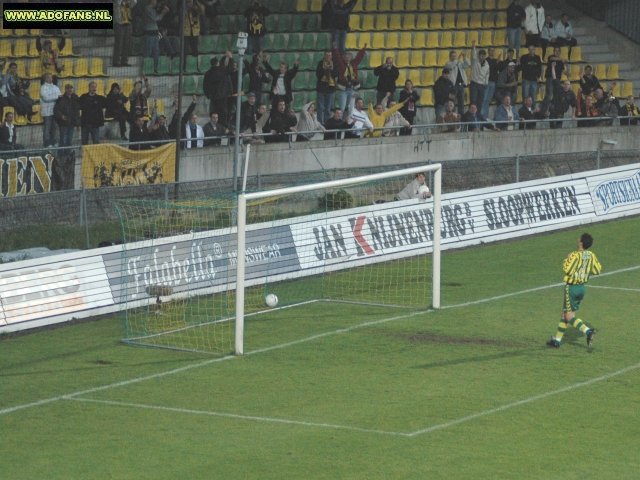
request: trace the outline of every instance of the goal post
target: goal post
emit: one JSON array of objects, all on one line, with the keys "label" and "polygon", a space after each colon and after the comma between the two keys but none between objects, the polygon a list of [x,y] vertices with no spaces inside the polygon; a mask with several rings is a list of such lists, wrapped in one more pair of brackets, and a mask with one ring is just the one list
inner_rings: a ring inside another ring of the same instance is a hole
[{"label": "goal post", "polygon": [[[429,164],[429,165],[318,183],[259,192],[241,193],[238,197],[237,226],[237,254],[235,292],[235,355],[244,354],[244,336],[246,273],[247,237],[247,203],[255,205],[270,198],[278,199],[286,196],[321,190],[332,191],[350,186],[356,188],[373,182],[405,179],[409,176],[429,172],[434,172],[432,220],[432,235],[432,308],[436,309],[440,308],[440,256],[441,230],[441,164]],[[377,261],[395,260],[426,254],[426,247],[409,251],[387,253],[378,260],[374,255],[366,261],[361,261],[358,265],[375,265]],[[364,216],[354,217],[348,219],[354,222],[354,236],[364,249],[372,250],[363,237],[362,230],[367,225],[379,235],[375,221],[365,224]],[[410,201],[405,201],[398,216],[406,218],[409,226],[401,225],[406,239],[406,229],[413,229],[413,222],[419,223],[421,228],[425,229],[425,223],[411,209]],[[339,199],[340,189],[337,194],[325,194],[325,200],[339,203],[338,208],[353,207],[351,196],[345,192]],[[381,211],[388,212],[394,203],[395,195],[390,200],[379,201]],[[325,261],[324,266],[327,272],[339,272],[342,265],[334,264],[329,267]],[[385,213],[389,222],[398,221],[394,215]],[[411,243],[419,243],[417,238],[424,238],[416,234],[411,239]],[[323,218],[321,213],[313,216],[313,221]],[[357,215],[358,206],[352,209],[352,215]],[[341,240],[343,235],[334,232],[334,236]],[[351,268],[351,264],[345,263],[345,269]],[[362,204],[361,209],[371,208]],[[396,288],[392,285],[386,288]],[[414,198],[413,202],[420,201]]]}]

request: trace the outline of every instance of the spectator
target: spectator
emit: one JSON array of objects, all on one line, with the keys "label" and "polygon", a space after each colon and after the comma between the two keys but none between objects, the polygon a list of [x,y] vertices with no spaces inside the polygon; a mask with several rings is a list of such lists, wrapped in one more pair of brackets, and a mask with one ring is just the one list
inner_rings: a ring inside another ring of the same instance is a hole
[{"label": "spectator", "polygon": [[[0,73],[0,118],[2,118],[5,107],[9,106],[8,99],[8,91],[7,87],[4,83],[4,76]],[[4,60],[0,60],[0,72],[3,71],[6,64],[6,59]]]},{"label": "spectator", "polygon": [[455,51],[450,51],[449,60],[444,66],[451,71],[450,79],[454,85],[455,95],[457,100],[458,114],[461,115],[464,113],[465,97],[465,89],[468,83],[466,75],[465,69],[470,67],[471,65],[470,61],[466,58],[463,51],[460,55],[460,59]]},{"label": "spectator", "polygon": [[159,44],[160,54],[171,58],[172,59],[180,55],[179,37],[174,36],[169,34],[168,28],[160,27],[160,31]]},{"label": "spectator", "polygon": [[425,199],[431,197],[431,193],[425,183],[426,177],[425,173],[419,173],[415,175],[414,180],[407,185],[402,191],[397,194],[396,199],[399,200],[403,200],[416,199],[420,198]]},{"label": "spectator", "polygon": [[151,140],[150,133],[144,125],[145,121],[143,117],[137,117],[131,126],[130,130],[129,141],[129,149],[137,151],[148,150],[152,148],[150,143],[140,144],[137,142],[147,142]]},{"label": "spectator", "polygon": [[[355,102],[355,109],[350,117],[353,121],[353,125],[354,135],[361,139],[365,134],[364,129],[366,128],[369,134],[374,134],[374,127],[367,114],[368,113],[363,110],[364,102],[362,98],[357,98]],[[345,133],[345,139],[347,136]]]},{"label": "spectator", "polygon": [[164,2],[169,9],[162,19],[157,22],[158,29],[162,35],[159,38],[159,44],[160,54],[174,58],[180,56],[180,37],[182,33],[180,29],[181,13],[182,11],[176,0],[160,0]]},{"label": "spectator", "polygon": [[[554,47],[554,53],[547,58],[547,66],[545,71],[546,91],[545,97],[543,101],[543,111],[548,107],[549,103],[553,96],[554,90],[552,70],[555,69],[555,75],[557,79],[560,79],[563,73],[566,74],[568,73],[565,68],[564,61],[560,56],[560,47]],[[555,67],[550,66],[555,63]]]},{"label": "spectator", "polygon": [[0,129],[0,148],[2,151],[17,150],[24,150],[25,146],[17,143],[17,135],[15,126],[13,123],[14,116],[13,112],[8,111],[5,115],[5,119],[4,123]]},{"label": "spectator", "polygon": [[244,65],[245,67],[243,73],[244,74],[249,76],[249,92],[254,93],[258,101],[263,101],[262,97],[263,85],[268,83],[272,80],[267,73],[260,65],[260,59],[262,55],[262,51],[252,56],[252,62],[250,63],[246,60],[244,60]]},{"label": "spectator", "polygon": [[570,56],[573,47],[577,46],[577,40],[573,36],[573,29],[571,25],[568,20],[568,14],[563,13],[561,17],[561,21],[555,24],[555,28],[556,46],[562,47],[567,45],[569,48],[569,54]]},{"label": "spectator", "polygon": [[[187,139],[186,146],[187,149],[196,148],[204,148],[204,139],[205,137],[203,128],[197,124],[197,114],[191,113],[189,120],[187,124],[184,129],[185,138]],[[192,105],[195,105],[195,98],[194,101]]]},{"label": "spectator", "polygon": [[520,4],[520,0],[513,0],[513,1],[506,10],[507,16],[507,31],[508,47],[511,48],[516,49],[518,55],[520,50],[522,30],[522,25],[526,17],[525,9]]},{"label": "spectator", "polygon": [[219,114],[220,122],[223,126],[229,124],[231,111],[229,101],[234,92],[232,78],[231,79],[233,61],[231,52],[227,51],[220,61],[216,70],[212,66],[213,74],[210,78],[213,84],[210,88],[212,97],[210,105],[210,112],[215,111]]},{"label": "spectator", "polygon": [[349,24],[350,20],[350,14],[356,5],[358,0],[351,0],[345,4],[344,0],[337,0],[331,4],[332,13],[331,17],[332,35],[332,42],[337,44],[337,48],[342,55],[346,54],[345,46],[346,42],[346,36],[347,32],[350,28]]},{"label": "spectator", "polygon": [[62,66],[58,65],[58,59],[60,52],[66,43],[66,39],[62,36],[57,43],[55,50],[51,39],[47,39],[42,42],[40,35],[36,40],[36,48],[39,53],[40,57],[42,72],[51,74],[53,84],[57,85],[58,76],[57,75],[62,72],[63,68]]},{"label": "spectator", "polygon": [[215,56],[210,59],[210,68],[205,74],[203,78],[203,91],[206,98],[210,100],[209,107],[209,113],[211,114],[215,109],[214,101],[213,100],[217,93],[216,88],[216,79],[218,75],[219,61]]},{"label": "spectator", "polygon": [[[200,36],[200,18],[204,13],[204,6],[197,0],[186,0],[186,4],[187,10],[184,19],[184,40],[189,49],[189,53],[195,57],[198,57],[198,39]],[[185,47],[185,63],[186,61],[187,50]],[[180,7],[177,12],[180,13]],[[178,5],[182,5],[181,1]]]},{"label": "spectator", "polygon": [[127,140],[126,133],[126,123],[129,113],[127,110],[126,105],[129,100],[122,92],[118,83],[112,83],[109,93],[107,94],[106,101],[105,118],[112,118],[118,122],[120,132],[121,140]]},{"label": "spectator", "polygon": [[444,68],[441,75],[434,84],[434,94],[435,112],[437,117],[444,113],[445,109],[445,104],[450,100],[455,100],[455,89],[453,84],[450,79],[450,71],[448,68]]},{"label": "spectator", "polygon": [[297,120],[295,116],[286,111],[286,104],[284,100],[279,100],[275,111],[272,111],[264,129],[272,134],[272,135],[265,138],[265,141],[271,143],[287,142],[289,139],[288,132],[297,132],[296,126],[297,124]]},{"label": "spectator", "polygon": [[[300,116],[297,125],[298,132],[306,132],[321,131],[326,132],[326,129],[318,120],[315,113],[314,103],[313,101],[304,105],[300,113]],[[314,134],[299,134],[297,136],[296,141],[310,141]]]},{"label": "spectator", "polygon": [[[526,120],[543,119],[549,116],[549,112],[543,113],[541,109],[534,106],[533,97],[527,96],[524,100],[523,106],[517,111],[521,120]],[[519,130],[536,129],[537,125],[537,122],[529,122],[527,123],[521,123],[519,126]]]},{"label": "spectator", "polygon": [[[571,119],[576,120],[576,114],[575,110],[577,106],[576,94],[571,90],[571,82],[568,80],[561,82],[556,78],[555,66],[552,62],[552,76],[554,88],[553,97],[550,107],[550,118],[555,119],[562,119],[567,111],[571,109]],[[562,121],[552,122],[550,124],[551,129],[562,128]]]},{"label": "spectator", "polygon": [[[408,102],[410,98],[405,98],[403,103],[399,106],[401,107],[399,111],[394,111],[391,115],[387,117],[384,123],[384,127],[404,127],[402,128],[390,128],[382,131],[382,135],[387,137],[390,136],[399,136],[402,130],[406,129],[410,132],[412,127],[410,123],[405,119],[401,113],[402,109]],[[397,103],[395,100],[389,97],[385,97],[382,102],[381,106],[385,113],[390,110],[393,110]],[[389,109],[387,111],[387,104]]]},{"label": "spectator", "polygon": [[504,97],[508,96],[512,98],[516,98],[518,81],[515,74],[516,65],[514,62],[510,62],[504,70],[499,74],[497,83],[496,84],[496,88],[495,97],[501,104]]},{"label": "spectator", "polygon": [[602,89],[596,89],[593,94],[595,101],[595,106],[598,111],[599,116],[608,118],[605,120],[598,122],[599,125],[607,126],[611,126],[613,122],[613,118],[618,116],[620,110],[618,102],[612,94],[612,90],[616,87],[616,82],[612,82],[609,92],[605,93]]},{"label": "spectator", "polygon": [[138,117],[143,117],[146,123],[149,119],[148,97],[150,97],[152,89],[149,79],[147,77],[143,77],[144,85],[144,90],[142,90],[143,81],[136,81],[133,89],[129,96],[131,121],[135,122]]},{"label": "spectator", "polygon": [[375,68],[373,72],[378,78],[376,89],[377,90],[376,99],[376,104],[380,103],[387,93],[393,94],[396,89],[396,81],[399,76],[399,69],[393,65],[394,59],[391,57],[386,58],[385,63]]},{"label": "spectator", "polygon": [[526,46],[533,45],[536,47],[540,47],[540,38],[545,18],[544,8],[541,6],[540,2],[534,0],[530,5],[526,7],[525,12],[526,16],[524,26],[525,26],[526,42]]},{"label": "spectator", "polygon": [[322,125],[326,119],[330,118],[335,98],[335,94],[338,75],[338,70],[337,63],[333,62],[331,50],[325,50],[323,59],[319,61],[316,69],[317,85],[316,89],[317,93],[318,109],[318,122]]},{"label": "spectator", "polygon": [[159,49],[159,34],[157,22],[160,21],[169,10],[168,6],[163,6],[159,14],[156,10],[157,0],[149,0],[147,6],[141,12],[141,22],[144,35],[145,47],[144,58],[153,58],[154,64],[154,72],[157,73],[160,52]]},{"label": "spectator", "polygon": [[467,112],[460,119],[461,123],[469,124],[465,126],[469,132],[478,132],[482,131],[486,129],[491,130],[497,130],[494,125],[488,122],[486,118],[478,112],[477,105],[471,103]]},{"label": "spectator", "polygon": [[[509,121],[511,122],[519,120],[519,115],[514,106],[511,105],[511,99],[509,95],[502,97],[502,103],[496,109],[494,118],[496,122],[503,121]],[[514,123],[502,123],[500,124],[496,123],[496,127],[501,130],[514,130],[516,127]]]},{"label": "spectator", "polygon": [[[210,113],[210,121],[204,125],[203,129],[206,140],[205,141],[205,146],[221,145],[221,137],[229,133],[229,130],[223,126],[218,122],[219,118],[217,112]],[[219,137],[217,138],[209,138],[211,137]]]},{"label": "spectator", "polygon": [[491,102],[494,97],[497,79],[500,72],[499,67],[499,61],[494,57],[495,53],[495,47],[488,47],[488,56],[486,60],[490,68],[487,86],[485,90],[480,113],[483,117],[487,118]]},{"label": "spectator", "polygon": [[241,116],[240,123],[240,134],[244,139],[246,135],[253,135],[253,139],[249,140],[245,139],[245,143],[249,143],[252,141],[257,141],[258,139],[256,135],[257,131],[256,123],[257,124],[258,103],[256,103],[256,96],[253,92],[249,93],[246,101],[242,103],[240,112]]},{"label": "spectator", "polygon": [[584,106],[581,110],[578,116],[578,127],[594,127],[598,125],[598,121],[588,120],[584,119],[596,118],[600,116],[598,110],[594,105],[594,100],[592,95],[586,95]]},{"label": "spectator", "polygon": [[535,47],[532,45],[528,46],[529,53],[522,56],[520,60],[520,68],[522,72],[522,98],[526,98],[530,96],[534,102],[537,97],[538,87],[538,82],[541,77],[543,72],[541,59],[535,52]]},{"label": "spectator", "polygon": [[[454,112],[454,104],[452,100],[448,100],[445,104],[445,111],[443,115],[438,116],[436,123],[439,124],[450,124],[459,123],[461,116],[455,113]],[[459,130],[459,126],[453,125],[447,125],[439,128],[439,133],[454,133]]]},{"label": "spectator", "polygon": [[547,14],[541,32],[540,41],[540,45],[542,49],[542,60],[544,60],[546,55],[546,51],[547,47],[551,45],[555,45],[556,40],[555,33],[555,28],[552,22],[552,16],[549,14]]},{"label": "spectator", "polygon": [[[264,127],[270,116],[266,104],[262,103],[258,106],[258,110],[256,116],[257,121],[256,124],[256,133],[261,136],[264,132]],[[260,137],[261,143],[265,143],[263,137]]]},{"label": "spectator", "polygon": [[267,55],[263,55],[263,65],[272,78],[272,88],[270,96],[274,109],[279,110],[278,105],[280,100],[284,100],[286,108],[293,100],[293,96],[292,83],[297,73],[300,60],[296,59],[294,66],[291,70],[288,69],[288,65],[283,62],[280,65],[278,73],[268,64],[269,56]]},{"label": "spectator", "polygon": [[7,87],[7,98],[9,105],[13,107],[16,113],[20,115],[26,115],[30,121],[33,114],[32,108],[35,102],[29,95],[28,90],[30,83],[28,80],[22,78],[17,72],[17,64],[14,62],[10,62],[8,72],[4,77],[4,83]]},{"label": "spectator", "polygon": [[350,53],[341,54],[337,47],[337,43],[333,42],[334,49],[333,54],[334,61],[337,65],[338,69],[338,81],[336,87],[339,92],[339,104],[342,115],[346,118],[354,109],[355,99],[357,95],[356,92],[360,87],[360,82],[358,70],[358,66],[364,58],[366,52],[367,44],[361,49],[352,61]]},{"label": "spectator", "polygon": [[[80,106],[78,97],[74,92],[74,88],[72,84],[66,84],[64,95],[57,100],[54,109],[54,116],[59,128],[60,138],[59,143],[60,147],[70,146],[72,144],[75,128],[79,128],[81,124],[80,113]],[[63,156],[67,154],[69,150],[65,150]]]},{"label": "spectator", "polygon": [[244,16],[247,20],[248,43],[247,45],[246,54],[249,55],[256,54],[264,51],[264,42],[265,34],[267,33],[265,25],[266,17],[270,15],[271,11],[260,3],[259,0],[254,0],[244,12]]},{"label": "spectator", "polygon": [[635,104],[633,95],[629,95],[627,98],[627,101],[620,113],[622,117],[635,117],[633,118],[624,118],[620,119],[620,124],[625,126],[630,125],[638,125],[638,118],[640,115],[638,108]]},{"label": "spectator", "polygon": [[205,8],[204,15],[201,19],[202,25],[202,35],[208,35],[212,34],[214,29],[217,30],[220,28],[219,23],[218,12],[219,0],[201,0],[201,2]]},{"label": "spectator", "polygon": [[43,118],[43,147],[52,147],[56,142],[56,128],[53,111],[56,102],[62,95],[62,93],[58,86],[52,83],[52,75],[46,72],[43,76],[44,82],[40,88],[40,96],[41,114]]},{"label": "spectator", "polygon": [[133,32],[132,27],[132,9],[136,4],[136,0],[113,0],[113,17],[114,39],[114,45],[112,59],[112,64],[114,67],[127,66],[131,66],[128,62],[128,58],[131,53]]},{"label": "spectator", "polygon": [[97,94],[97,84],[93,81],[89,83],[89,92],[80,96],[79,100],[81,111],[81,135],[82,145],[88,145],[90,135],[93,144],[99,144],[99,130],[104,124],[103,109],[107,106],[105,97]]},{"label": "spectator", "polygon": [[[490,66],[486,59],[486,51],[482,48],[478,53],[476,50],[476,43],[474,39],[472,42],[471,78],[470,91],[470,102],[477,105],[484,100],[484,91],[488,84],[490,72]],[[515,0],[515,3],[519,0]]]},{"label": "spectator", "polygon": [[158,143],[150,145],[154,148],[160,147],[168,143],[172,140],[174,140],[170,135],[168,130],[166,126],[166,117],[164,113],[159,113],[153,116],[154,122],[149,129],[149,140],[154,140],[158,141]]},{"label": "spectator", "polygon": [[[325,130],[345,130],[353,128],[354,124],[350,123],[343,119],[343,111],[339,108],[333,109],[334,115],[329,119],[325,123]],[[342,132],[331,132],[324,134],[324,140],[336,140],[342,138]],[[358,138],[350,132],[345,132],[344,139],[351,138]]]},{"label": "spectator", "polygon": [[590,95],[598,88],[602,89],[601,85],[598,78],[594,75],[592,73],[593,70],[591,65],[586,65],[580,75],[580,87],[584,96]]},{"label": "spectator", "polygon": [[[414,123],[417,112],[416,105],[420,98],[419,92],[413,90],[413,84],[411,80],[406,80],[404,89],[400,91],[399,100],[402,105],[403,103],[400,113],[404,119],[406,119],[409,124],[410,125],[400,130],[400,136],[406,136],[411,135],[411,130]],[[408,101],[404,101],[408,99]]]},{"label": "spectator", "polygon": [[508,67],[508,64],[512,62],[516,64],[516,68],[515,72],[517,76],[518,71],[517,60],[515,57],[515,50],[508,47],[506,57],[504,60],[500,60],[498,63],[498,73],[502,72],[504,69]]}]

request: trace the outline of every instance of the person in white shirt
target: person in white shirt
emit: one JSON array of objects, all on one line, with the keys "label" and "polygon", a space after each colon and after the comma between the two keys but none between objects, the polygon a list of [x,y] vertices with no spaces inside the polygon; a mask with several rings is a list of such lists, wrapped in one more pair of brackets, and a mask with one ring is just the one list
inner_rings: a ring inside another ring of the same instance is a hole
[{"label": "person in white shirt", "polygon": [[[354,122],[353,129],[356,130],[366,128],[368,129],[369,133],[373,133],[374,127],[370,120],[369,120],[367,112],[363,110],[364,102],[363,98],[357,98],[355,102],[355,110],[351,113],[350,118]],[[361,138],[364,136],[365,132],[362,130],[354,133]]]},{"label": "person in white shirt", "polygon": [[[296,128],[299,132],[326,131],[325,127],[318,121],[315,111],[314,100],[304,105],[300,111],[298,123]],[[315,135],[311,133],[305,134],[298,133],[296,139],[297,142],[310,140]]]},{"label": "person in white shirt", "polygon": [[0,150],[4,151],[11,150],[24,150],[26,146],[16,143],[16,129],[13,123],[14,113],[10,111],[5,114],[5,120],[4,124],[0,128]]},{"label": "person in white shirt", "polygon": [[534,1],[524,9],[526,15],[524,24],[526,37],[526,47],[533,44],[536,48],[540,46],[540,37],[545,21],[545,12],[539,1]]},{"label": "person in white shirt", "polygon": [[419,173],[415,175],[414,180],[407,185],[403,190],[396,195],[396,200],[422,199],[426,199],[432,196],[425,182],[426,177],[425,173]]},{"label": "person in white shirt", "polygon": [[[187,141],[186,146],[187,149],[194,148],[204,148],[204,139],[205,137],[203,128],[197,124],[197,116],[194,112],[191,116],[189,121],[185,127],[185,133]],[[195,141],[189,139],[191,139],[198,139]]]},{"label": "person in white shirt", "polygon": [[466,57],[463,51],[458,57],[456,51],[450,51],[450,60],[445,64],[445,68],[450,70],[449,80],[454,84],[454,92],[456,97],[458,109],[458,114],[461,115],[464,113],[465,101],[465,89],[468,84],[468,82],[465,69],[471,67],[471,62]]},{"label": "person in white shirt", "polygon": [[471,103],[477,105],[483,101],[484,97],[484,91],[488,84],[490,71],[490,64],[486,61],[487,53],[483,48],[478,53],[476,50],[476,43],[474,39],[472,43],[471,78],[470,91],[470,99]]},{"label": "person in white shirt", "polygon": [[63,95],[61,91],[57,85],[53,84],[53,79],[52,74],[46,72],[43,76],[44,82],[41,86],[40,91],[40,97],[41,113],[44,122],[43,129],[43,144],[44,148],[53,146],[57,137],[57,130],[53,112],[56,100]]}]

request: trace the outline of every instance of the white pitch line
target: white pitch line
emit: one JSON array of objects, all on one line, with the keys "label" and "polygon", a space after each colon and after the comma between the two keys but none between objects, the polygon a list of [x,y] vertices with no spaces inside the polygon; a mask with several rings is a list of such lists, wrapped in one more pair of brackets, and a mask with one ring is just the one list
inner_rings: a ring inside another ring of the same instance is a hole
[{"label": "white pitch line", "polygon": [[636,364],[602,376],[578,383],[565,387],[528,398],[474,414],[455,420],[416,431],[407,435],[412,437],[442,429],[495,413],[501,412],[511,408],[530,403],[554,395],[566,392],[611,378],[628,372],[640,368],[640,363]]},{"label": "white pitch line", "polygon": [[86,402],[90,402],[118,406],[158,410],[181,413],[222,417],[245,420],[298,425],[309,427],[315,427],[339,429],[370,433],[400,436],[411,436],[411,434],[397,432],[363,428],[331,424],[300,421],[284,419],[243,415],[210,411],[197,410],[180,408],[131,403],[112,401],[81,398],[64,398],[67,400]]},{"label": "white pitch line", "polygon": [[[46,404],[73,397],[128,385],[166,376],[218,362],[232,359],[238,357],[231,355],[205,361],[171,370],[129,380],[119,382],[46,399],[7,408],[0,410],[0,415],[11,413],[23,409]],[[315,335],[302,339],[271,347],[256,350],[245,353],[245,356],[271,351],[333,335],[343,333],[364,327],[413,317],[414,316],[433,312],[433,310],[426,310],[375,321],[367,322],[350,327]],[[550,285],[538,287],[517,292],[449,306],[441,307],[443,309],[464,307],[480,303],[484,303],[551,288],[561,285],[563,283],[555,283]],[[640,269],[640,265],[604,273],[599,276],[610,275]]]},{"label": "white pitch line", "polygon": [[640,292],[640,289],[635,289],[618,287],[600,286],[594,285],[590,285],[590,288],[592,288],[607,289],[614,290],[631,291],[636,292]]}]

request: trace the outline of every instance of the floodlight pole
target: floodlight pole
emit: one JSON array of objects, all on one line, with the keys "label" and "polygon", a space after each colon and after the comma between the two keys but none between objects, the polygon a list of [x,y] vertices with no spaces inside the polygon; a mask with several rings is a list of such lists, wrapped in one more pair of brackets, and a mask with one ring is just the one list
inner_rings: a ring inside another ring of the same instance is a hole
[{"label": "floodlight pole", "polygon": [[243,32],[239,32],[238,35],[237,46],[239,58],[238,67],[237,89],[236,112],[235,146],[234,151],[233,174],[233,191],[237,192],[237,179],[239,175],[239,167],[240,163],[239,158],[239,146],[241,118],[242,83],[243,59],[246,47],[247,47],[247,33]]}]

